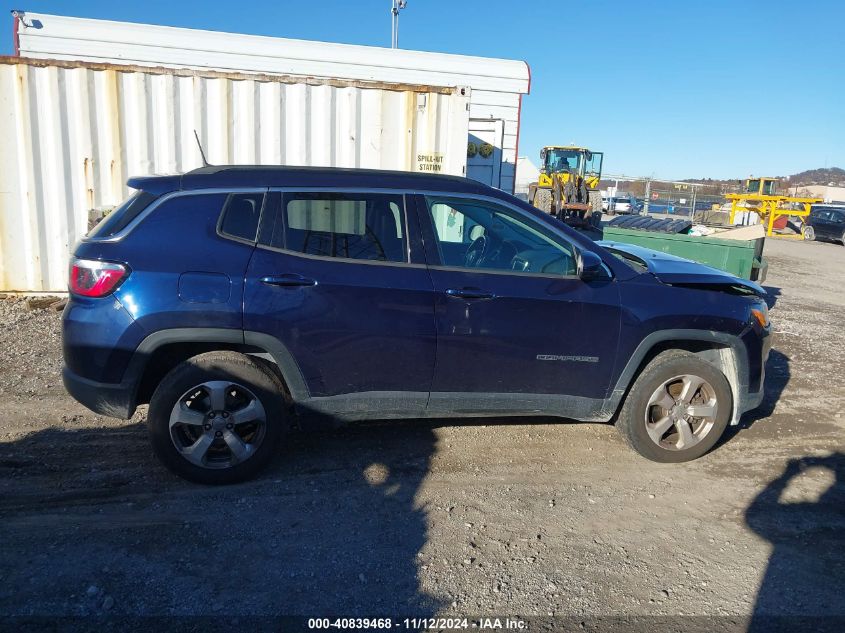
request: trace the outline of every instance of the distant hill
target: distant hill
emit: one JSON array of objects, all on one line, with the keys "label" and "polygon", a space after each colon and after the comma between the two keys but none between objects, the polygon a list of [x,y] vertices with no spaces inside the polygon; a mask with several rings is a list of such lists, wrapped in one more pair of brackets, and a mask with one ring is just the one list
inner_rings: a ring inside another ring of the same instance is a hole
[{"label": "distant hill", "polygon": [[828,168],[821,168],[804,171],[785,178],[789,186],[812,185],[827,185],[832,184],[836,186],[845,186],[845,169],[837,167],[832,167]]},{"label": "distant hill", "polygon": [[[798,187],[812,185],[822,185],[845,186],[845,169],[837,167],[806,170],[790,176],[781,176],[770,174],[763,174],[767,176],[775,177],[780,179],[779,192]],[[702,197],[715,197],[722,196],[727,193],[743,191],[745,181],[748,175],[741,178],[729,179],[695,178],[685,179],[679,182],[686,183],[692,183],[704,185],[696,191]],[[641,198],[645,193],[645,186],[643,182],[618,181],[619,190]],[[655,180],[652,184],[651,190],[653,195],[655,191],[672,190],[680,192],[684,189],[683,185],[667,185]],[[599,189],[605,189],[618,183],[614,180],[601,180]]]},{"label": "distant hill", "polygon": [[[781,188],[811,185],[824,185],[845,186],[845,169],[835,167],[806,170],[790,176],[780,176],[769,174],[763,174],[781,179]],[[686,179],[682,182],[698,183],[711,186],[723,191],[739,190],[740,185],[741,187],[747,177],[723,180],[706,178],[696,178]]]}]

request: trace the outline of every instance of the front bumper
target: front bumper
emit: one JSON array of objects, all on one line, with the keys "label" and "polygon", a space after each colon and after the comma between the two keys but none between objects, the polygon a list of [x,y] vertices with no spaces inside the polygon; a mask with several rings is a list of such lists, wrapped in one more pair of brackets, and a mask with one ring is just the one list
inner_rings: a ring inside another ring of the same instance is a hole
[{"label": "front bumper", "polygon": [[739,424],[740,418],[745,412],[753,410],[759,407],[762,403],[765,397],[765,368],[772,346],[772,337],[770,329],[766,329],[761,336],[760,345],[760,354],[759,377],[755,382],[757,387],[757,391],[750,391],[748,385],[744,385],[739,391],[737,404],[731,424],[734,425]]},{"label": "front bumper", "polygon": [[94,412],[105,416],[123,419],[130,419],[135,411],[134,396],[134,389],[121,383],[104,383],[95,381],[79,376],[64,366],[62,373],[64,387],[73,398]]}]

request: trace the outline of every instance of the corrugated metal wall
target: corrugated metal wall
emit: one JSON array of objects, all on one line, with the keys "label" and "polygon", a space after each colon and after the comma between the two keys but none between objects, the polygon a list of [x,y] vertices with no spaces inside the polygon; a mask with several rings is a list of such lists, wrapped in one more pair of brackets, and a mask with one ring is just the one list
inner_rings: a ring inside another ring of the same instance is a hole
[{"label": "corrugated metal wall", "polygon": [[86,230],[89,210],[111,208],[127,196],[126,179],[131,175],[183,172],[200,166],[201,160],[192,131],[197,129],[211,164],[280,164],[416,170],[418,154],[442,154],[444,173],[462,174],[465,169],[469,92],[440,88],[376,85],[364,83],[199,73],[66,62],[51,62],[6,58],[0,61],[0,290],[35,291],[64,291],[69,250]]},{"label": "corrugated metal wall", "polygon": [[[470,118],[502,126],[502,133],[495,140],[484,138],[497,148],[495,169],[471,169],[469,175],[511,193],[514,188],[521,96],[529,91],[530,73],[527,64],[521,61],[408,50],[218,32],[144,24],[70,17],[28,12],[23,19],[15,23],[21,54],[27,57],[203,69],[232,70],[249,73],[268,72],[310,77],[329,77],[350,80],[375,80],[443,86],[467,86],[472,88]],[[474,162],[485,162],[476,156]]]}]

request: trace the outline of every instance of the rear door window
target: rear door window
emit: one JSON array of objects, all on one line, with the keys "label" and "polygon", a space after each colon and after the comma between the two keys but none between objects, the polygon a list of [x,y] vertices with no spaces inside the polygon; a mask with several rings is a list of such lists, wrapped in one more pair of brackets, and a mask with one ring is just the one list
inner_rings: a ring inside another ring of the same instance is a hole
[{"label": "rear door window", "polygon": [[106,238],[113,237],[125,228],[157,199],[156,195],[140,190],[133,195],[103,218],[87,235],[91,238]]},{"label": "rear door window", "polygon": [[408,252],[403,195],[395,194],[321,192],[283,193],[281,206],[269,239],[265,240],[262,232],[262,242],[272,247],[313,256],[387,262],[408,262]]}]

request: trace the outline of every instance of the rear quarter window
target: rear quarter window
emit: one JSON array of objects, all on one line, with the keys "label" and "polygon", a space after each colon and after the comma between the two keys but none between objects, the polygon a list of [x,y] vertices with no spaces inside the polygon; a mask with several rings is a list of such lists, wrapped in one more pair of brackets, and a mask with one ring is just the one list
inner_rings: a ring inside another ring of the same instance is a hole
[{"label": "rear quarter window", "polygon": [[117,234],[125,228],[157,199],[156,195],[143,191],[138,191],[103,218],[87,235],[91,238],[109,238]]},{"label": "rear quarter window", "polygon": [[256,192],[254,193],[233,193],[228,196],[220,220],[219,231],[222,235],[238,239],[255,242],[264,200],[264,193]]}]

